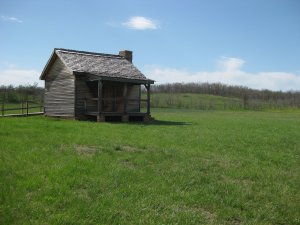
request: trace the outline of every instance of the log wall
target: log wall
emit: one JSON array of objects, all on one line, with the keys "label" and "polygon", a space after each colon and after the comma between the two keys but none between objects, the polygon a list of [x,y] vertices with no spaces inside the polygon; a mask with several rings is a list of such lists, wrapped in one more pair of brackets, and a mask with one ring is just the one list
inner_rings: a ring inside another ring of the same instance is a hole
[{"label": "log wall", "polygon": [[[127,109],[128,107],[128,112],[140,112],[140,108],[141,90],[141,86],[139,85],[128,85],[128,100],[129,98]],[[139,99],[139,101],[130,101],[130,99]]]},{"label": "log wall", "polygon": [[74,89],[74,75],[67,68],[59,58],[57,57],[47,74],[45,80],[45,100],[44,98],[45,115],[49,116],[68,117],[74,118],[75,114],[74,113],[74,96],[75,98]]}]

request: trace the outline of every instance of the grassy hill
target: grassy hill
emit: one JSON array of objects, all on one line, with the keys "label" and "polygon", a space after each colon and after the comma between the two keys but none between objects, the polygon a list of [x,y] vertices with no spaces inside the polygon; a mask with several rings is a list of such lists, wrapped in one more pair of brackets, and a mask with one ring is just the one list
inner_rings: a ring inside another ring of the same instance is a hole
[{"label": "grassy hill", "polygon": [[155,108],[181,108],[190,109],[213,110],[238,110],[243,109],[243,105],[241,100],[237,98],[233,98],[211,95],[204,94],[186,93],[151,93],[151,106]]},{"label": "grassy hill", "polygon": [[158,120],[150,124],[97,123],[54,119],[41,117],[15,118],[0,118],[0,224],[299,224],[300,220],[300,166],[300,111],[291,113],[271,112],[193,111],[173,109],[153,109],[153,116]]},{"label": "grassy hill", "polygon": [[[173,108],[186,109],[209,110],[229,110],[234,111],[239,110],[253,110],[258,111],[281,110],[287,110],[300,109],[298,107],[283,103],[279,100],[275,102],[270,100],[271,101],[265,101],[261,99],[249,98],[245,103],[245,99],[230,97],[226,97],[213,95],[194,93],[151,93],[151,107],[156,108]],[[147,98],[143,93],[142,98]]]}]

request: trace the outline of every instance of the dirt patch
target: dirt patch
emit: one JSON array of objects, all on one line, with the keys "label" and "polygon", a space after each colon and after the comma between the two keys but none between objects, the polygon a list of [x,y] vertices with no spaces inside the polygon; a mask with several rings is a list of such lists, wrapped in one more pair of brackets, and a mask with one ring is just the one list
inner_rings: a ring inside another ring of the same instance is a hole
[{"label": "dirt patch", "polygon": [[180,212],[192,213],[196,214],[200,213],[206,219],[209,224],[214,224],[215,218],[216,220],[216,215],[214,213],[210,212],[207,210],[196,205],[189,206],[183,205],[180,206],[174,209],[175,211]]},{"label": "dirt patch", "polygon": [[128,168],[132,169],[136,168],[137,165],[132,161],[128,159],[123,160],[119,161],[122,165]]},{"label": "dirt patch", "polygon": [[119,151],[135,152],[139,152],[144,150],[145,149],[137,148],[132,146],[124,145],[118,145],[114,147],[114,150]]},{"label": "dirt patch", "polygon": [[101,147],[95,146],[90,146],[78,145],[74,145],[74,149],[77,154],[82,155],[90,156],[95,155],[95,154],[100,152],[101,151]]}]

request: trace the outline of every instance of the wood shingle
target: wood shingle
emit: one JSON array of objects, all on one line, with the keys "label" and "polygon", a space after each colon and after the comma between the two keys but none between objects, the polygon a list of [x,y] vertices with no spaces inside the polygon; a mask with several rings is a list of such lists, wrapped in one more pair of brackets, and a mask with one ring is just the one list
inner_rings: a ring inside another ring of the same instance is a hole
[{"label": "wood shingle", "polygon": [[[54,51],[57,56],[61,59],[70,70],[78,74],[83,73],[92,75],[96,76],[100,78],[102,77],[107,78],[109,77],[114,78],[127,79],[139,81],[142,83],[154,83],[154,81],[146,78],[146,76],[139,71],[135,66],[124,57],[119,55],[107,54],[98,53],[81,51],[72,50],[60,48],[56,48]],[[42,80],[46,74],[42,73],[41,78]]]}]

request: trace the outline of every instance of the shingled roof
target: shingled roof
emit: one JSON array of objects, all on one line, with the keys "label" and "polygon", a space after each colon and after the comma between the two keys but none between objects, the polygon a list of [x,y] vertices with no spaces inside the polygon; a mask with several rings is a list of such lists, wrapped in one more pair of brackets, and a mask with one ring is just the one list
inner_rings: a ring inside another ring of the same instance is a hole
[{"label": "shingled roof", "polygon": [[99,78],[100,79],[102,78],[115,80],[117,79],[126,80],[130,80],[143,83],[154,83],[154,81],[146,78],[146,76],[139,71],[135,66],[124,57],[119,55],[107,54],[91,52],[81,51],[59,48],[55,48],[53,53],[39,78],[43,80],[48,70],[52,60],[55,56],[53,55],[57,55],[68,68],[75,74],[87,74],[92,75],[95,79]]}]

